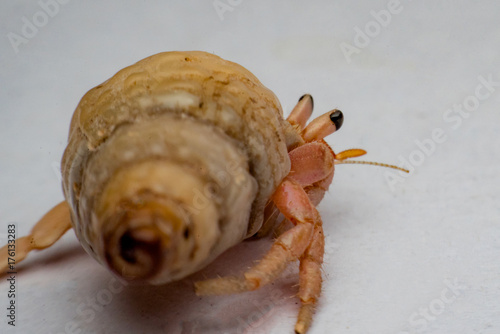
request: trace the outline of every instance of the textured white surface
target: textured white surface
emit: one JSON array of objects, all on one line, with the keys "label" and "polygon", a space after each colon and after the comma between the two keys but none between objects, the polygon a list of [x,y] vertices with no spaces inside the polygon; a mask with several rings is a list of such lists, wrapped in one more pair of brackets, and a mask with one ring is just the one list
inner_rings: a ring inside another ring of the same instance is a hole
[{"label": "textured white surface", "polygon": [[[9,40],[9,33],[21,34],[26,21],[44,24],[41,4],[36,1],[3,1],[0,7],[0,239],[4,245],[8,223],[17,222],[18,235],[25,235],[43,213],[63,199],[57,169],[64,148],[71,114],[83,94],[125,66],[154,53],[171,50],[205,50],[244,65],[277,94],[287,114],[301,95],[307,91],[315,97],[315,116],[337,106],[346,114],[343,129],[327,139],[336,151],[358,146],[370,151],[366,159],[397,164],[410,157],[417,165],[411,175],[390,186],[386,178],[390,170],[350,165],[338,166],[331,190],[319,208],[324,220],[327,237],[323,292],[310,333],[478,333],[489,334],[500,333],[500,215],[499,203],[500,139],[500,5],[495,1],[401,1],[387,26],[381,28],[370,12],[391,9],[390,1],[362,1],[338,3],[331,1],[222,1],[231,7],[219,17],[212,1],[186,1],[175,4],[157,1],[67,1],[47,22],[15,49]],[[199,298],[192,293],[192,281],[198,278],[240,272],[265,251],[269,241],[248,242],[230,251],[203,273],[166,287],[120,287],[106,271],[82,251],[71,231],[54,248],[28,256],[17,276],[17,325],[14,329],[6,324],[7,283],[0,283],[0,333],[291,333],[298,309],[296,266],[291,266],[280,280],[262,290],[235,296]],[[371,36],[348,61],[340,49],[343,42],[355,46],[356,27],[370,29]],[[434,132],[442,141],[426,156],[414,141],[426,142]],[[473,110],[462,116],[447,109],[462,105]],[[489,89],[481,83],[480,77],[497,83]]]}]

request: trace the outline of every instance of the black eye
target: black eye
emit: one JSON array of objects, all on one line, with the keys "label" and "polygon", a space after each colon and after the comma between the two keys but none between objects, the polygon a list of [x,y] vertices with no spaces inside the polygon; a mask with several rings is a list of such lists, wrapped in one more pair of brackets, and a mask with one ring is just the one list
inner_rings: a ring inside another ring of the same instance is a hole
[{"label": "black eye", "polygon": [[341,127],[343,123],[344,118],[343,117],[343,113],[339,110],[335,109],[330,115],[330,119],[336,127],[336,130],[339,130]]}]

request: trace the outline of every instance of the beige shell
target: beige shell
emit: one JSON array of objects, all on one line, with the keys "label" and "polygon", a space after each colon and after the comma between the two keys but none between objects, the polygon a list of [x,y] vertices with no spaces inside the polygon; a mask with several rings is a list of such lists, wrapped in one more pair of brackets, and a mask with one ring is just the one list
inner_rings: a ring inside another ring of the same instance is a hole
[{"label": "beige shell", "polygon": [[[149,57],[120,71],[104,83],[92,89],[82,98],[72,118],[68,145],[63,157],[62,166],[64,194],[70,206],[74,229],[84,248],[101,263],[109,265],[117,274],[127,278],[141,278],[155,284],[165,283],[185,276],[200,269],[225,250],[255,233],[262,225],[264,208],[274,190],[290,169],[287,146],[291,126],[283,118],[280,104],[275,95],[261,84],[257,78],[241,66],[205,52],[166,52]],[[127,247],[127,237],[144,241],[130,254],[122,250]]]}]

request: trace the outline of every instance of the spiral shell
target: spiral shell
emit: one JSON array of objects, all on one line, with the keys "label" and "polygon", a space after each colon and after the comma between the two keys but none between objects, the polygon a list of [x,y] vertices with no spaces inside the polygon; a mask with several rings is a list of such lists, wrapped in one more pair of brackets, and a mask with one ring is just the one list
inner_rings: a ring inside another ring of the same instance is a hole
[{"label": "spiral shell", "polygon": [[261,84],[257,78],[241,66],[205,52],[166,52],[149,57],[120,71],[104,83],[92,89],[82,98],[72,118],[68,144],[62,160],[63,190],[71,209],[73,228],[87,252],[121,276],[131,279],[143,279],[155,284],[165,283],[185,276],[200,269],[225,250],[255,233],[262,225],[264,208],[274,190],[290,169],[287,147],[289,124],[283,118],[280,104],[275,95]]}]

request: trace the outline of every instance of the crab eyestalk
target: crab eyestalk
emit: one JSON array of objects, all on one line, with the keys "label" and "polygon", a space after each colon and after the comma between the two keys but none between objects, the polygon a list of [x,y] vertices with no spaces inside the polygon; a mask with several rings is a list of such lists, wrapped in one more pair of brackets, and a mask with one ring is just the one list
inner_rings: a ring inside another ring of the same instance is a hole
[{"label": "crab eyestalk", "polygon": [[316,140],[322,139],[340,129],[343,123],[343,115],[341,111],[337,109],[333,109],[333,110],[318,117],[310,122],[305,128],[302,132],[302,137],[306,142],[310,142]]}]

